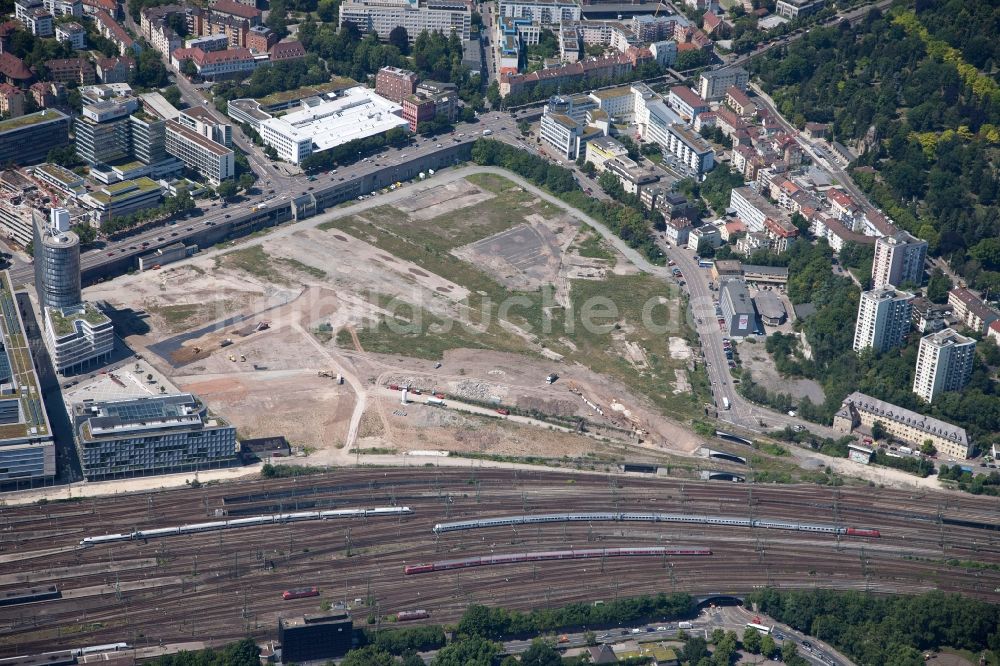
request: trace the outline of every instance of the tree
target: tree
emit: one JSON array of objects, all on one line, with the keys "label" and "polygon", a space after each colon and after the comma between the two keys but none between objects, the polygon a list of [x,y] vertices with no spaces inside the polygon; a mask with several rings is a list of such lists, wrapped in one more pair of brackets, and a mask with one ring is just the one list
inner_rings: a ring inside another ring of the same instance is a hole
[{"label": "tree", "polygon": [[888,438],[889,434],[883,423],[880,421],[875,421],[872,426],[871,430],[873,439],[876,441],[881,441]]},{"label": "tree", "polygon": [[777,646],[772,636],[768,635],[764,635],[760,640],[759,651],[764,657],[771,658],[777,650]]},{"label": "tree", "polygon": [[562,660],[558,652],[546,643],[539,639],[535,639],[529,648],[521,655],[521,662],[522,666],[561,666]]},{"label": "tree", "polygon": [[934,456],[937,452],[932,440],[926,439],[923,443],[920,449],[921,453],[928,456]]},{"label": "tree", "polygon": [[497,109],[501,108],[502,102],[502,98],[500,94],[498,81],[495,78],[490,84],[487,90],[486,96],[492,108]]},{"label": "tree", "polygon": [[393,666],[394,660],[390,654],[374,646],[367,646],[362,648],[349,651],[345,657],[341,662],[341,666]]},{"label": "tree", "polygon": [[703,658],[709,655],[706,640],[699,636],[693,636],[688,638],[682,650],[683,659],[692,664],[697,664]]},{"label": "tree", "polygon": [[747,627],[745,630],[743,636],[743,645],[744,649],[754,654],[759,654],[761,651],[761,635],[757,629]]},{"label": "tree", "polygon": [[942,304],[947,302],[948,297],[948,293],[952,288],[952,281],[943,272],[940,268],[934,268],[930,277],[927,288],[927,297],[932,303]]},{"label": "tree", "polygon": [[784,641],[781,648],[781,653],[782,661],[787,662],[794,660],[798,655],[797,645],[792,641]]},{"label": "tree", "polygon": [[585,641],[586,645],[591,646],[596,646],[598,643],[596,633],[592,631],[586,631],[583,636]]},{"label": "tree", "polygon": [[[162,94],[167,101],[172,105],[176,107],[181,106],[181,95],[179,90],[176,85],[171,85],[164,89]],[[189,60],[184,62],[190,62]]]},{"label": "tree", "polygon": [[473,637],[454,642],[439,651],[432,662],[432,666],[491,666],[493,660],[499,652],[499,646],[486,639],[478,637]]},{"label": "tree", "polygon": [[255,177],[250,173],[244,173],[240,175],[238,182],[239,188],[245,192],[249,192],[253,187],[256,181]]},{"label": "tree", "polygon": [[87,246],[93,243],[96,238],[97,230],[89,224],[81,224],[73,225],[72,229],[79,239],[81,246]]},{"label": "tree", "polygon": [[679,53],[674,67],[678,71],[684,71],[706,66],[709,62],[708,57],[704,51],[697,50],[684,51]]},{"label": "tree", "polygon": [[234,198],[237,192],[237,185],[231,178],[222,182],[217,188],[218,195],[224,199],[228,200]]},{"label": "tree", "polygon": [[395,26],[389,34],[388,39],[388,43],[399,49],[400,53],[406,55],[410,53],[409,40],[409,36],[405,27],[401,26]]},{"label": "tree", "polygon": [[596,173],[596,168],[594,164],[589,161],[585,161],[581,169],[585,175],[589,177],[593,177]]}]

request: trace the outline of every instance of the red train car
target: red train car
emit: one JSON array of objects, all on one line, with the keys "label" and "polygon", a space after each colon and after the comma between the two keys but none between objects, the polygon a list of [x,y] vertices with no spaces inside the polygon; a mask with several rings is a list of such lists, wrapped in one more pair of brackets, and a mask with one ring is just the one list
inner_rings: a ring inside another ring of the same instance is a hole
[{"label": "red train car", "polygon": [[879,530],[873,529],[851,528],[846,529],[846,534],[851,536],[874,537],[880,537],[880,533]]},{"label": "red train car", "polygon": [[308,588],[299,588],[285,591],[282,595],[284,600],[288,600],[320,596],[319,595],[320,593],[318,587],[312,587]]}]

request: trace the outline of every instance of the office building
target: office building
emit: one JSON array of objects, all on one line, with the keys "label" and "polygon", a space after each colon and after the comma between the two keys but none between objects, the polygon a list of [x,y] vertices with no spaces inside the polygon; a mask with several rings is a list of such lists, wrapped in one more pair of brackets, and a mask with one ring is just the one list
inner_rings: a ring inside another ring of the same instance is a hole
[{"label": "office building", "polygon": [[228,147],[232,147],[232,125],[217,118],[203,106],[195,106],[180,111],[176,119],[180,124],[193,130],[200,135],[214,142]]},{"label": "office building", "polygon": [[603,131],[595,127],[576,121],[568,115],[557,113],[544,113],[541,119],[539,131],[541,139],[557,151],[562,158],[569,160],[575,160],[584,151],[589,140],[603,136]]},{"label": "office building", "polygon": [[710,110],[710,105],[691,89],[684,86],[676,86],[670,89],[667,101],[668,105],[676,111],[683,118],[689,122],[693,122],[696,116]]},{"label": "office building", "polygon": [[778,0],[775,7],[776,15],[792,20],[813,14],[821,10],[826,5],[826,0]]},{"label": "office building", "polygon": [[506,18],[524,18],[536,21],[542,26],[559,26],[562,22],[573,21],[581,20],[581,4],[575,0],[502,0],[499,4],[498,16]]},{"label": "office building", "polygon": [[709,144],[699,135],[683,124],[673,124],[667,128],[665,144],[661,144],[662,149],[678,158],[678,162],[683,165],[697,176],[700,177],[714,168],[714,152]]},{"label": "office building", "polygon": [[298,110],[277,118],[271,117],[259,122],[259,132],[264,142],[274,148],[281,159],[297,164],[314,152],[321,152],[351,141],[381,134],[395,128],[407,127],[408,123],[402,116],[402,107],[378,95],[372,90],[361,87],[354,87],[343,91],[337,97],[309,105],[304,105]]},{"label": "office building", "polygon": [[352,648],[353,622],[348,614],[328,614],[320,616],[307,615],[302,617],[283,619],[279,619],[278,636],[282,651],[282,662],[287,663],[317,660],[328,660],[345,655]]},{"label": "office building", "polygon": [[739,67],[730,67],[702,72],[699,78],[698,94],[703,100],[710,101],[722,100],[726,96],[728,89],[734,86],[741,90],[745,90],[749,82],[749,75],[747,71]]},{"label": "office building", "polygon": [[1000,313],[988,306],[977,296],[966,288],[962,287],[956,287],[949,292],[948,303],[953,308],[953,312],[956,318],[972,331],[982,333],[995,321],[1000,320]]},{"label": "office building", "polygon": [[624,146],[612,137],[598,137],[588,142],[586,148],[586,160],[594,165],[598,173],[603,172],[605,163],[616,158],[627,157],[628,153]]},{"label": "office building", "polygon": [[0,482],[4,485],[22,481],[35,482],[53,478],[56,473],[55,447],[51,429],[43,401],[41,388],[21,316],[8,273],[4,271],[0,276],[0,379]]},{"label": "office building", "polygon": [[862,292],[860,299],[853,346],[854,352],[860,352],[870,347],[876,352],[881,353],[902,345],[909,330],[911,319],[911,302],[914,297],[911,293],[900,291],[890,286],[875,290]]},{"label": "office building", "polygon": [[900,231],[895,234],[878,238],[875,243],[875,252],[872,270],[872,288],[876,289],[890,285],[901,285],[907,283],[919,285],[923,282],[925,260],[928,246],[927,242],[914,237],[906,231]]},{"label": "office building", "polygon": [[471,12],[469,6],[459,0],[425,0],[422,4],[415,0],[348,0],[340,5],[339,23],[341,27],[346,23],[353,23],[363,35],[374,31],[382,41],[387,40],[390,32],[397,27],[404,27],[412,44],[422,31],[440,32],[447,36],[453,32],[462,40],[469,40],[471,35]]},{"label": "office building", "polygon": [[397,104],[402,104],[403,99],[415,93],[418,80],[417,74],[411,71],[389,66],[380,69],[376,76],[375,93]]},{"label": "office building", "polygon": [[70,228],[70,213],[64,208],[55,208],[51,210],[49,223],[35,225],[34,243],[34,266],[36,290],[40,308],[73,306],[82,302],[81,287],[80,248],[79,238]]},{"label": "office building", "polygon": [[67,145],[69,141],[69,133],[70,117],[56,109],[47,109],[42,111],[6,120],[0,122],[0,164],[31,165],[46,161],[49,150]]},{"label": "office building", "polygon": [[960,335],[952,329],[948,328],[921,338],[916,365],[913,392],[930,404],[938,394],[945,391],[959,390],[966,386],[971,378],[974,361],[976,340]]},{"label": "office building", "polygon": [[108,164],[125,160],[131,155],[131,137],[129,115],[139,107],[139,100],[134,97],[122,97],[83,106],[81,117],[76,119],[74,127],[76,152],[80,159],[91,165]]},{"label": "office building", "polygon": [[165,131],[165,147],[167,153],[180,159],[186,166],[215,184],[219,183],[235,175],[234,151],[226,146],[207,138],[176,120],[167,120]]},{"label": "office building", "polygon": [[968,458],[971,448],[965,429],[912,411],[856,391],[845,398],[841,408],[834,416],[833,428],[844,434],[849,434],[859,426],[870,430],[876,422],[880,423],[893,438],[919,447],[928,439],[940,454],[957,459]]},{"label": "office building", "polygon": [[89,479],[142,474],[156,474],[172,471],[204,469],[228,465],[235,459],[237,451],[235,427],[208,411],[208,407],[192,394],[170,395],[77,403],[72,406],[72,418],[75,438],[84,476]]},{"label": "office building", "polygon": [[107,220],[111,215],[120,216],[127,215],[158,206],[162,198],[162,190],[159,184],[147,177],[143,176],[135,179],[121,181],[105,185],[98,190],[85,194],[80,201],[86,206],[91,208],[96,219],[102,221]]},{"label": "office building", "polygon": [[745,284],[741,279],[729,278],[721,281],[719,302],[725,322],[726,334],[732,337],[743,337],[763,331],[754,302],[750,297]]},{"label": "office building", "polygon": [[110,358],[114,347],[114,332],[111,319],[88,303],[79,303],[66,307],[48,307],[44,309],[45,324],[44,333],[46,343],[56,371],[62,373],[77,372],[96,364],[107,362]]}]

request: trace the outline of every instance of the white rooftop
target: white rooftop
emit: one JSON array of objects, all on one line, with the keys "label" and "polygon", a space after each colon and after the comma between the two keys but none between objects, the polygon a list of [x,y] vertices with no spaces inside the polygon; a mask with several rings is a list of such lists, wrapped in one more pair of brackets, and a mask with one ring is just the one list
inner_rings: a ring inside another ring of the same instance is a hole
[{"label": "white rooftop", "polygon": [[402,107],[376,94],[373,90],[362,87],[354,87],[341,92],[336,98],[303,108],[280,117],[267,119],[262,124],[267,125],[279,133],[295,140],[312,139],[314,152],[323,151],[351,141],[383,133],[393,128],[408,126],[408,122],[402,118]]}]

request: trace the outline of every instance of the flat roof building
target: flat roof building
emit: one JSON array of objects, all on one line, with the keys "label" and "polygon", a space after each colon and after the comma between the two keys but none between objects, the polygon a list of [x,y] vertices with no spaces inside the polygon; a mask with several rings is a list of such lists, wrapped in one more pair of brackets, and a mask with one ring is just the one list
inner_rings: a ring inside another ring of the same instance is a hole
[{"label": "flat roof building", "polygon": [[911,302],[915,296],[911,293],[903,292],[890,286],[881,289],[861,292],[853,346],[854,351],[859,353],[868,348],[872,348],[876,352],[881,353],[902,345],[909,330],[911,321]]},{"label": "flat roof building", "polygon": [[952,329],[947,328],[921,338],[915,369],[913,392],[928,403],[932,403],[935,397],[942,392],[959,390],[965,387],[971,378],[975,357],[976,340],[961,335]]},{"label": "flat roof building", "polygon": [[55,448],[50,425],[43,401],[38,376],[8,272],[4,270],[0,275],[0,484],[23,481],[33,481],[54,478],[56,471]]},{"label": "flat roof building", "polygon": [[159,204],[162,196],[162,190],[159,184],[147,177],[141,177],[133,180],[126,180],[103,186],[98,190],[84,195],[81,199],[82,203],[94,210],[94,214],[101,220],[105,220],[112,214],[120,216],[155,207]]},{"label": "flat roof building", "polygon": [[720,290],[720,306],[722,310],[727,334],[733,337],[744,337],[763,331],[758,321],[758,314],[744,282],[740,279],[731,278],[723,280]]},{"label": "flat roof building", "polygon": [[859,392],[854,392],[846,397],[841,408],[834,416],[833,428],[839,432],[849,434],[859,426],[870,429],[876,422],[880,423],[893,438],[919,446],[928,439],[940,453],[959,459],[968,458],[971,448],[965,429],[912,411]]},{"label": "flat roof building", "polygon": [[747,71],[739,67],[730,67],[702,72],[699,79],[698,93],[701,98],[707,101],[715,101],[723,99],[730,88],[734,86],[740,90],[745,90],[749,82],[749,75]]},{"label": "flat roof building", "polygon": [[99,402],[89,401],[72,405],[73,429],[84,475],[89,479],[138,474],[156,474],[173,471],[204,469],[228,465],[235,459],[237,451],[235,428],[214,414],[194,394],[180,394]]},{"label": "flat roof building", "polygon": [[34,242],[35,251],[34,260],[35,284],[40,308],[74,306],[82,301],[81,286],[80,243],[78,237],[70,228],[70,218],[68,210],[55,208],[50,211],[50,220],[35,225]]},{"label": "flat roof building", "polygon": [[54,108],[45,110],[0,122],[0,164],[30,165],[46,161],[49,150],[67,145],[69,141],[70,117]]},{"label": "flat roof building", "polygon": [[167,120],[165,131],[165,147],[167,153],[178,158],[189,168],[197,172],[215,185],[235,175],[235,155],[233,150],[197,132],[196,130],[182,124],[177,120]]},{"label": "flat roof building", "polygon": [[386,41],[391,31],[397,27],[404,27],[412,44],[422,31],[442,33],[446,36],[454,32],[462,41],[469,40],[471,36],[471,11],[469,6],[459,0],[425,0],[422,4],[416,0],[348,0],[340,5],[339,16],[339,27],[349,22],[354,24],[363,35],[374,31],[382,41]]},{"label": "flat roof building", "polygon": [[787,319],[787,313],[783,304],[776,294],[772,291],[760,291],[753,298],[755,306],[764,324],[772,326],[779,326]]},{"label": "flat roof building", "polygon": [[296,164],[315,152],[321,152],[351,141],[381,134],[395,128],[407,127],[408,123],[402,116],[402,107],[378,95],[372,90],[360,86],[345,90],[333,99],[307,106],[278,118],[268,118],[260,123],[259,130],[263,141],[277,151],[280,158]]},{"label": "flat roof building", "polygon": [[877,289],[888,285],[900,285],[911,283],[918,286],[923,282],[924,268],[928,245],[926,241],[918,239],[907,232],[902,230],[895,234],[878,238],[875,243],[875,252],[872,269],[872,287]]},{"label": "flat roof building", "polygon": [[67,307],[45,307],[45,340],[57,372],[63,373],[80,371],[94,363],[100,364],[109,360],[114,348],[114,332],[111,319],[88,303],[80,303]]}]

